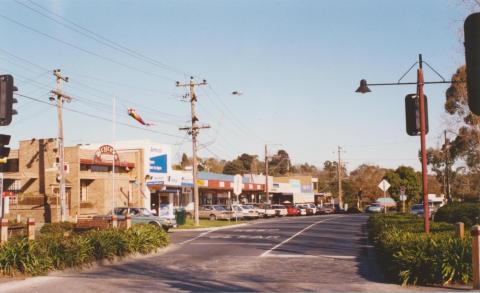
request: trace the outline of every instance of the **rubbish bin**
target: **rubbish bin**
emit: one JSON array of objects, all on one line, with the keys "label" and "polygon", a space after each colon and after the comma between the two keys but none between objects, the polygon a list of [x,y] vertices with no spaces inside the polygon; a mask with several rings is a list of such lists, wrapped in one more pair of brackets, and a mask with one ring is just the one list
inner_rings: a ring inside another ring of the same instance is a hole
[{"label": "rubbish bin", "polygon": [[179,225],[184,225],[186,222],[186,213],[185,209],[177,209],[175,215],[176,221],[178,226]]}]

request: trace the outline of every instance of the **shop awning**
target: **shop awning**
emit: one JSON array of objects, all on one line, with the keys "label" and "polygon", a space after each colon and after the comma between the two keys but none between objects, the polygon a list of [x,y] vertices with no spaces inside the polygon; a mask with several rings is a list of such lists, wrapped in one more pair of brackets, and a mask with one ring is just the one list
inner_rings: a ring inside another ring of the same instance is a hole
[{"label": "shop awning", "polygon": [[[80,159],[80,163],[83,164],[89,165],[108,166],[112,166],[112,162],[107,162],[95,161],[92,159]],[[134,168],[135,166],[135,164],[134,163],[126,162],[115,162],[115,166],[120,167],[130,168]]]}]

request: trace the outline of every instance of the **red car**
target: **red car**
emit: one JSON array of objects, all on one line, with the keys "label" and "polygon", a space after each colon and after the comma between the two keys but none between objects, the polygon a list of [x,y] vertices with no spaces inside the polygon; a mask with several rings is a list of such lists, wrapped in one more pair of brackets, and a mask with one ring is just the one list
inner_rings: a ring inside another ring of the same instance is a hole
[{"label": "red car", "polygon": [[286,208],[287,208],[287,212],[288,212],[287,216],[299,216],[300,214],[300,210],[296,207],[292,205],[287,205]]}]

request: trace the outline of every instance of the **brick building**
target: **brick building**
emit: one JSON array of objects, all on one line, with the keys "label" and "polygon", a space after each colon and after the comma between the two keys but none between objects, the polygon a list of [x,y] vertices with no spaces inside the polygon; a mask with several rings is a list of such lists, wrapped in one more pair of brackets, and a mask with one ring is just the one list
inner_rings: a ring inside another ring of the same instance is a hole
[{"label": "brick building", "polygon": [[[65,148],[66,192],[66,204],[68,220],[74,220],[76,216],[108,213],[111,209],[115,200],[115,206],[136,205],[144,205],[143,179],[145,175],[143,166],[144,154],[142,149],[133,149],[113,151],[111,146],[105,145],[94,148],[87,146],[78,145]],[[18,214],[24,217],[33,217],[39,222],[55,222],[59,220],[60,212],[59,185],[57,179],[57,146],[56,139],[33,139],[20,142],[18,150],[12,150],[6,164],[2,166],[4,175],[4,190],[15,196],[6,199],[7,217],[14,218]],[[113,160],[115,160],[115,171],[113,175]],[[115,197],[112,189],[115,188]]]}]

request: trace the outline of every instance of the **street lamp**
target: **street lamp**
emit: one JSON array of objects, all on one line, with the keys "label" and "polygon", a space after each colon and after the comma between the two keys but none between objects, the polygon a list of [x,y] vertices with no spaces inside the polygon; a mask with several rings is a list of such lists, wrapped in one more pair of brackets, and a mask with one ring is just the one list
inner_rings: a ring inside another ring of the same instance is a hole
[{"label": "street lamp", "polygon": [[[364,79],[360,80],[360,85],[356,92],[364,94],[364,93],[371,92],[369,86],[379,86],[402,85],[417,85],[417,95],[419,99],[420,140],[421,148],[422,174],[423,197],[424,205],[424,229],[425,233],[429,233],[430,229],[429,216],[428,191],[427,163],[426,148],[426,143],[425,139],[426,135],[426,119],[425,102],[423,88],[425,84],[449,84],[454,82],[452,81],[447,81],[427,63],[422,60],[422,55],[419,53],[419,61],[414,63],[404,75],[395,83],[369,83]],[[433,81],[425,82],[423,75],[423,65],[424,63],[442,79],[441,81]],[[414,66],[415,67],[418,63],[417,76],[417,82],[400,82]]]}]

